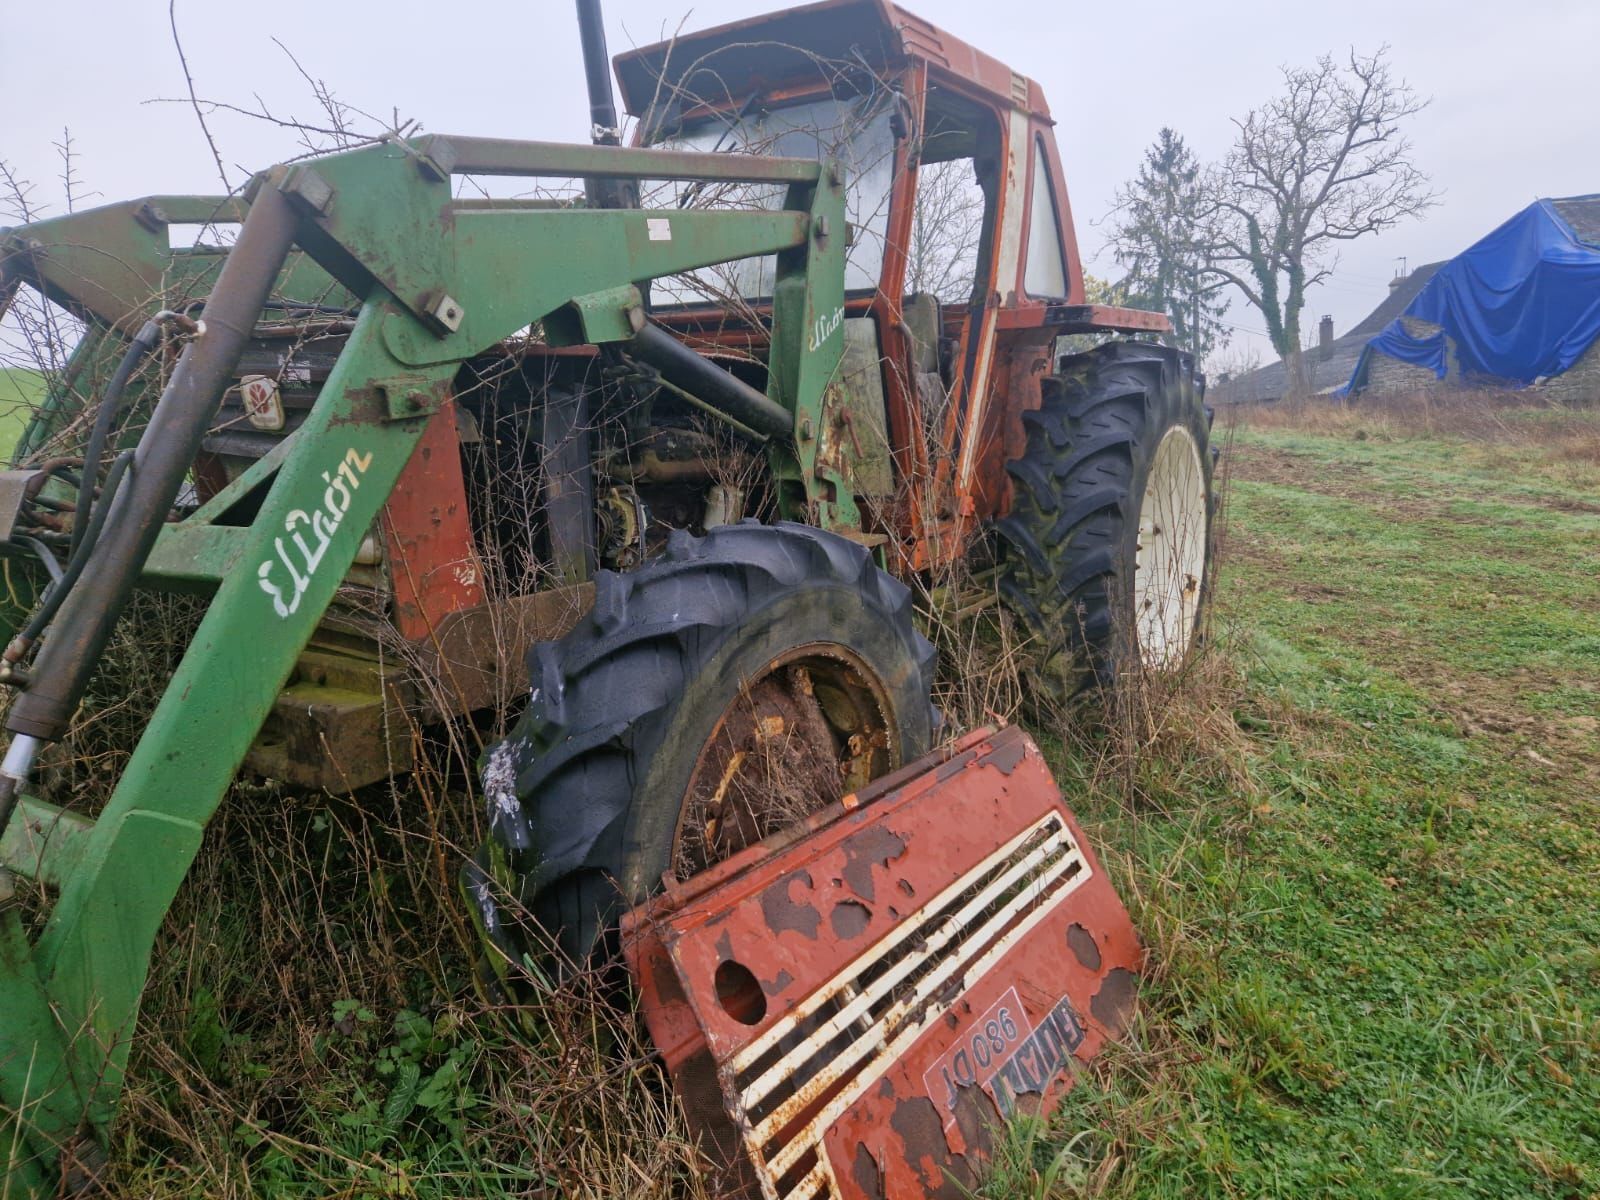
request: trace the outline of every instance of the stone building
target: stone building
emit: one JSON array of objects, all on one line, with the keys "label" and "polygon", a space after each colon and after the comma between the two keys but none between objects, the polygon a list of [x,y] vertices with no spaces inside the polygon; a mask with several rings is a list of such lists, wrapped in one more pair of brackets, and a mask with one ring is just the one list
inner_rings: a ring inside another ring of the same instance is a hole
[{"label": "stone building", "polygon": [[[1323,316],[1319,323],[1317,344],[1305,351],[1305,361],[1312,394],[1329,393],[1343,387],[1349,380],[1369,339],[1398,318],[1441,264],[1433,262],[1390,281],[1388,294],[1373,311],[1341,336],[1335,337],[1332,316]],[[1289,392],[1288,371],[1282,362],[1275,362],[1228,379],[1216,379],[1207,396],[1220,403],[1279,400]],[[1397,379],[1404,373],[1421,370],[1395,361],[1386,371]]]}]

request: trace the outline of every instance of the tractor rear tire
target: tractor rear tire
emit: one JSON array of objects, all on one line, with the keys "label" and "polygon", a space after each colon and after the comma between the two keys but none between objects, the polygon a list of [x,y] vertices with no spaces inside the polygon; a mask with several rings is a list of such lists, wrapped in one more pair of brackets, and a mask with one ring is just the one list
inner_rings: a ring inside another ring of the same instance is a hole
[{"label": "tractor rear tire", "polygon": [[1023,456],[1007,465],[1014,493],[1009,514],[996,523],[1002,553],[1001,594],[1024,626],[1042,666],[1046,695],[1066,706],[1110,692],[1136,674],[1179,670],[1199,637],[1201,617],[1211,584],[1214,449],[1209,446],[1211,416],[1190,356],[1162,346],[1116,341],[1062,360],[1058,372],[1041,382],[1041,408],[1022,415],[1026,436]]},{"label": "tractor rear tire", "polygon": [[669,873],[683,878],[928,751],[934,738],[933,648],[914,628],[908,588],[876,568],[866,548],[808,525],[744,522],[699,536],[674,534],[662,555],[628,573],[599,572],[593,610],[565,637],[530,650],[531,702],[510,736],[489,750],[482,769],[491,835],[466,875],[471,902],[503,986],[511,964],[587,965],[615,949],[610,933],[621,911],[646,899]]}]

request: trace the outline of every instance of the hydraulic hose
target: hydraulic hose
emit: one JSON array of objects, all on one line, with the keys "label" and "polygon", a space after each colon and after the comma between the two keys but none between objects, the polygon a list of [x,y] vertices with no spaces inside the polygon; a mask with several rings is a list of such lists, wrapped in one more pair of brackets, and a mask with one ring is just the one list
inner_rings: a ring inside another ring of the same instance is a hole
[{"label": "hydraulic hose", "polygon": [[128,450],[119,455],[112,465],[100,498],[86,522],[82,539],[70,556],[67,565],[49,587],[42,602],[5,650],[3,657],[7,664],[18,662],[52,620],[64,601],[67,593],[80,577],[94,550],[123,477],[133,460],[135,452]]},{"label": "hydraulic hose", "polygon": [[64,576],[64,571],[55,556],[45,544],[36,537],[25,535],[13,535],[13,541],[33,551],[40,560],[50,577],[52,585],[58,584]]},{"label": "hydraulic hose", "polygon": [[[161,325],[158,317],[146,321],[134,337],[118,364],[102,396],[84,451],[84,467],[78,490],[77,509],[79,514],[88,513],[92,504],[100,461],[114,422],[121,407],[121,398],[128,382],[143,359],[159,344]],[[80,519],[73,529],[71,552],[75,554],[83,538],[83,524]]]},{"label": "hydraulic hose", "polygon": [[184,350],[133,454],[130,479],[105,506],[105,523],[89,553],[80,586],[63,590],[64,599],[35,661],[29,686],[17,697],[5,722],[10,732],[45,741],[59,739],[83,693],[173,505],[211,419],[293,243],[298,223],[289,198],[268,182],[259,188],[205,307],[203,328]]}]

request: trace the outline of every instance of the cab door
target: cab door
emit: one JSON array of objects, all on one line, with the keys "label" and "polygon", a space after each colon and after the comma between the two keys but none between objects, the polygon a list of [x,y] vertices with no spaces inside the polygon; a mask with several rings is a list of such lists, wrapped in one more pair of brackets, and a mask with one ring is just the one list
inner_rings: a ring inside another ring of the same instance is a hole
[{"label": "cab door", "polygon": [[1010,478],[1005,466],[1023,454],[1026,433],[1021,415],[1040,406],[1042,380],[1053,368],[1054,345],[1070,306],[1082,303],[1082,277],[1055,145],[1048,120],[1015,108],[1008,118],[1006,193],[1002,201],[996,267],[998,301],[980,346],[966,424],[957,488],[966,534],[975,522],[1004,515],[1010,504]]},{"label": "cab door", "polygon": [[1004,126],[992,106],[954,80],[924,75],[917,93],[917,119],[908,136],[907,195],[898,238],[903,254],[903,274],[897,290],[897,363],[914,417],[907,432],[924,448],[925,462],[914,482],[919,513],[917,566],[931,566],[956,550],[961,509],[959,483],[968,410],[994,335],[994,316],[1000,303],[995,284],[1000,240],[998,233],[1006,187]]}]

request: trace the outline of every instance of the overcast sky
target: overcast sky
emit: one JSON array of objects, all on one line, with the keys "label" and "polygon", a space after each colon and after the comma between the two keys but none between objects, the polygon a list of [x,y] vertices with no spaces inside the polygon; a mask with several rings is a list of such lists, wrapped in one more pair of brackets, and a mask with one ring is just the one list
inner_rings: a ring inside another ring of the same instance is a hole
[{"label": "overcast sky", "polygon": [[[1379,302],[1403,255],[1413,265],[1451,256],[1537,197],[1600,191],[1600,104],[1597,98],[1600,0],[1430,0],[1303,3],[1280,0],[1152,0],[1136,5],[1060,0],[919,0],[907,7],[1040,81],[1052,105],[1081,243],[1090,271],[1115,277],[1100,227],[1116,187],[1135,172],[1143,150],[1164,123],[1179,129],[1203,159],[1225,151],[1234,117],[1275,92],[1281,65],[1389,43],[1397,70],[1434,102],[1411,126],[1416,160],[1443,193],[1440,206],[1423,219],[1346,248],[1335,277],[1310,298],[1305,324],[1331,312],[1341,333]],[[457,0],[453,3],[177,0],[180,31],[200,95],[249,106],[258,94],[275,112],[311,114],[315,103],[274,37],[347,102],[384,117],[394,110],[436,132],[570,140],[586,139],[588,122],[571,0]],[[8,99],[0,121],[0,158],[36,185],[35,200],[60,206],[56,141],[70,128],[83,185],[107,199],[218,188],[216,167],[188,107],[145,102],[185,94],[164,0],[3,0],[0,65]],[[605,0],[611,52],[656,40],[680,25],[697,29],[779,6],[736,0]],[[296,149],[281,129],[218,115],[213,126],[232,182]],[[1239,346],[1270,358],[1261,317],[1239,299],[1230,313]]]}]

